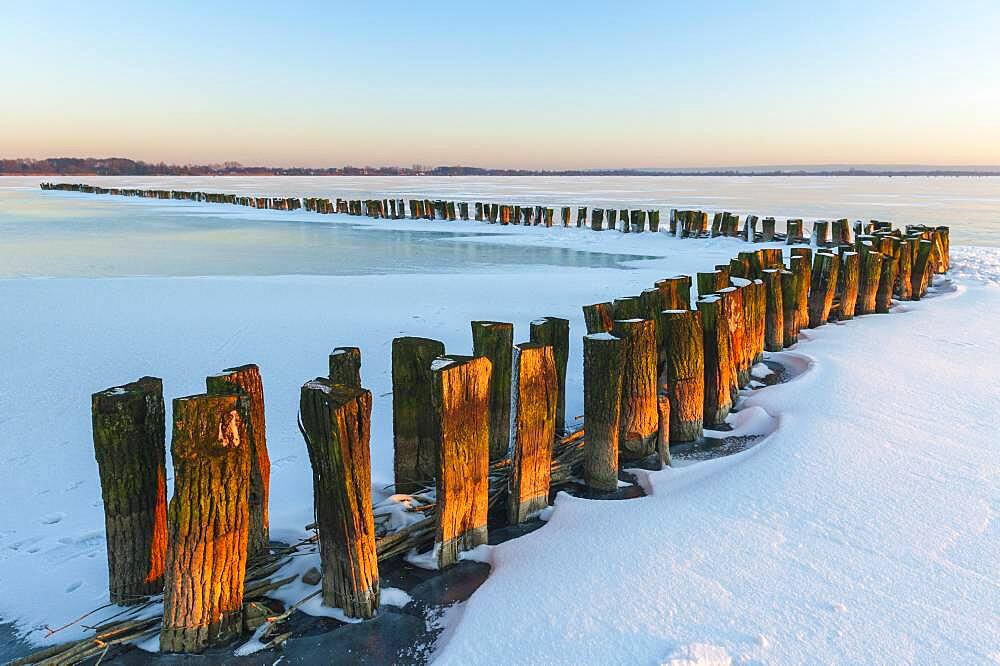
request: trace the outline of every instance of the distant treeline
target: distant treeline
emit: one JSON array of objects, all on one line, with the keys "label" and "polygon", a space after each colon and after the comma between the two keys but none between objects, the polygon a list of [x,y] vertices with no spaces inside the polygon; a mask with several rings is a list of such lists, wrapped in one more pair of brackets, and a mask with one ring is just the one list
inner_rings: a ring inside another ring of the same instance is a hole
[{"label": "distant treeline", "polygon": [[904,168],[900,169],[807,169],[635,169],[540,170],[522,169],[498,169],[466,166],[410,167],[389,166],[375,167],[360,167],[348,166],[324,168],[245,166],[236,162],[206,165],[177,165],[162,163],[151,163],[123,158],[53,158],[41,159],[19,158],[0,160],[0,175],[84,175],[107,176],[421,176],[999,176],[1000,170]]}]

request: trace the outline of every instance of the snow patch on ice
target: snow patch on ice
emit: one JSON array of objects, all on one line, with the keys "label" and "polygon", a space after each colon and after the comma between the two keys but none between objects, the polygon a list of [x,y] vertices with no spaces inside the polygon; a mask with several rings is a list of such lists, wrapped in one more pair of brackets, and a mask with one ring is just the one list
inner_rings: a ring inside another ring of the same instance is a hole
[{"label": "snow patch on ice", "polygon": [[662,662],[662,666],[731,666],[732,658],[724,648],[706,643],[691,643],[678,648]]},{"label": "snow patch on ice", "polygon": [[412,597],[405,591],[401,589],[393,587],[384,587],[380,589],[380,605],[389,605],[399,607],[403,607],[412,601]]},{"label": "snow patch on ice", "polygon": [[427,570],[438,570],[438,562],[439,544],[435,543],[433,548],[419,554],[415,549],[411,549],[404,557],[404,561],[414,566]]}]

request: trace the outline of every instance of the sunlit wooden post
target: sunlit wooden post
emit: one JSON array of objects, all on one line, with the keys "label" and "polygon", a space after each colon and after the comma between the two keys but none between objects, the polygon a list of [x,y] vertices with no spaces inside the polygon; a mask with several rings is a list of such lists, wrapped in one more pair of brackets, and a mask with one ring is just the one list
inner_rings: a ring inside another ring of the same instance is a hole
[{"label": "sunlit wooden post", "polygon": [[766,217],[761,221],[762,225],[762,242],[771,242],[775,240],[775,226],[776,222],[774,217]]},{"label": "sunlit wooden post", "polygon": [[718,295],[709,295],[698,299],[697,305],[703,323],[704,357],[704,420],[709,426],[723,423],[731,408],[731,387],[735,382],[732,375],[730,340],[722,308],[722,298]]},{"label": "sunlit wooden post", "polygon": [[839,305],[838,319],[849,320],[854,317],[858,296],[860,271],[860,255],[852,250],[840,253],[840,268],[838,281]]},{"label": "sunlit wooden post", "polygon": [[766,290],[765,333],[765,350],[772,352],[780,351],[784,345],[784,315],[783,296],[781,284],[781,271],[777,269],[764,269],[763,274],[763,279]]},{"label": "sunlit wooden post", "polygon": [[884,258],[882,254],[871,249],[863,249],[861,256],[859,289],[856,312],[861,315],[875,313],[877,293],[881,275],[882,264]]},{"label": "sunlit wooden post", "polygon": [[808,311],[809,329],[824,325],[828,319],[835,295],[839,271],[839,260],[837,256],[829,252],[821,251],[815,254],[812,267]]},{"label": "sunlit wooden post", "polygon": [[582,306],[587,333],[592,334],[611,331],[613,320],[613,304],[609,302],[605,302]]},{"label": "sunlit wooden post", "polygon": [[92,394],[93,441],[100,477],[105,520],[110,599],[113,604],[136,604],[145,597],[162,591],[166,550],[165,431],[162,379],[145,376],[137,381]]},{"label": "sunlit wooden post", "polygon": [[171,450],[174,469],[174,494],[168,509],[168,537],[163,618],[159,649],[164,652],[199,652],[207,647],[226,642],[241,632],[242,612],[248,538],[251,455],[249,440],[250,400],[244,395],[197,395],[173,400],[173,433]]},{"label": "sunlit wooden post", "polygon": [[437,525],[435,545],[438,567],[445,568],[458,562],[461,553],[487,542],[487,524],[490,440],[490,393],[491,361],[485,357],[443,356],[432,363],[434,389],[433,402],[433,415],[440,438],[440,454],[438,458],[436,492],[436,519]]},{"label": "sunlit wooden post", "polygon": [[508,519],[513,524],[521,523],[547,506],[548,502],[552,457],[556,428],[556,416],[559,393],[555,359],[552,346],[531,342],[517,345],[515,349],[514,448],[508,505]]},{"label": "sunlit wooden post", "polygon": [[686,275],[678,275],[671,277],[662,279],[655,282],[655,287],[663,292],[663,297],[664,309],[679,310],[687,310],[691,309],[690,293],[692,284],[692,280],[690,276]]},{"label": "sunlit wooden post", "polygon": [[345,385],[361,389],[361,350],[356,347],[336,347],[329,356],[329,369],[328,376],[332,383]]},{"label": "sunlit wooden post", "polygon": [[537,344],[551,346],[556,372],[557,404],[555,422],[556,433],[565,432],[566,410],[566,375],[569,353],[569,335],[570,327],[569,320],[556,317],[545,317],[530,323],[530,341]]},{"label": "sunlit wooden post", "polygon": [[367,619],[375,616],[378,610],[380,590],[371,496],[370,435],[371,393],[363,388],[334,383],[326,378],[318,378],[303,385],[300,394],[300,421],[313,472],[314,510],[320,541],[323,605],[342,609],[346,616]]},{"label": "sunlit wooden post", "polygon": [[226,369],[220,374],[206,377],[206,392],[211,395],[243,395],[248,398],[250,411],[249,416],[247,443],[250,449],[251,460],[249,505],[249,522],[248,559],[252,560],[269,553],[269,516],[270,461],[266,441],[265,406],[262,380],[258,366],[250,364]]},{"label": "sunlit wooden post", "polygon": [[781,270],[780,275],[782,294],[782,306],[783,312],[782,321],[783,325],[782,334],[782,347],[788,347],[796,343],[799,330],[797,307],[797,297],[798,291],[797,284],[798,276],[793,270]]},{"label": "sunlit wooden post", "polygon": [[619,458],[632,461],[644,459],[655,452],[658,424],[657,405],[657,345],[655,320],[647,319],[615,320],[613,327],[613,335],[621,340],[622,372],[621,404],[619,438]]},{"label": "sunlit wooden post", "polygon": [[669,440],[673,442],[687,442],[699,439],[703,433],[704,385],[705,380],[704,365],[704,349],[701,313],[687,309],[668,309],[660,312],[660,348],[662,356],[660,380],[660,392],[667,394],[670,404]]},{"label": "sunlit wooden post", "polygon": [[392,399],[395,489],[397,493],[411,493],[433,485],[437,467],[437,447],[438,435],[433,415],[432,395],[433,391],[433,378],[430,367],[435,358],[445,353],[444,344],[436,340],[414,337],[401,337],[393,340],[391,361],[392,371]]},{"label": "sunlit wooden post", "polygon": [[591,226],[591,230],[596,231],[601,231],[603,228],[603,224],[604,210],[599,208],[594,208],[592,211]]}]

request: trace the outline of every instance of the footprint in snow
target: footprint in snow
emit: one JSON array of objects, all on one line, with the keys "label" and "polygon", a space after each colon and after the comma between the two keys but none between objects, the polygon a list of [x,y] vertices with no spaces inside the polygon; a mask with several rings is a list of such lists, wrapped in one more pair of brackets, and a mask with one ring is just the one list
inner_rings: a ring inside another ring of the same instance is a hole
[{"label": "footprint in snow", "polygon": [[40,519],[42,524],[51,525],[57,524],[63,520],[66,516],[66,514],[61,512],[55,512],[44,516]]},{"label": "footprint in snow", "polygon": [[68,594],[73,592],[80,588],[82,584],[82,581],[78,580],[72,583],[65,588],[65,592]]}]

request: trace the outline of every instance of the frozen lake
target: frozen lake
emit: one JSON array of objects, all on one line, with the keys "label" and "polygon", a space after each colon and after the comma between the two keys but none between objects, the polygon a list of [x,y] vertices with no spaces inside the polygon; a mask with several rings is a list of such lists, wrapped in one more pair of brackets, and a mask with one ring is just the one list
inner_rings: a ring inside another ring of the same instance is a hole
[{"label": "frozen lake", "polygon": [[780,230],[786,217],[872,219],[952,226],[952,244],[1000,246],[1000,177],[455,177],[451,178],[409,177],[68,177],[0,179],[0,277],[32,276],[81,277],[236,275],[353,275],[399,273],[490,271],[529,266],[618,267],[637,256],[616,253],[613,242],[594,251],[506,244],[503,237],[519,230],[469,225],[468,232],[439,229],[431,222],[415,228],[395,223],[378,226],[342,224],[314,214],[258,211],[232,206],[44,192],[36,187],[41,180],[90,183],[113,186],[251,193],[263,196],[319,196],[355,198],[408,195],[532,204],[614,207],[690,208],[777,217]]}]

